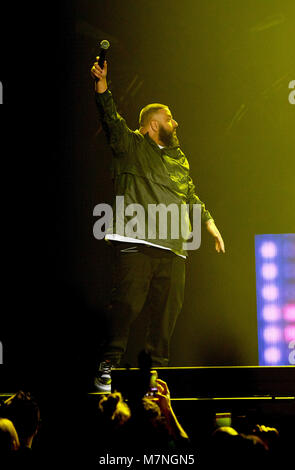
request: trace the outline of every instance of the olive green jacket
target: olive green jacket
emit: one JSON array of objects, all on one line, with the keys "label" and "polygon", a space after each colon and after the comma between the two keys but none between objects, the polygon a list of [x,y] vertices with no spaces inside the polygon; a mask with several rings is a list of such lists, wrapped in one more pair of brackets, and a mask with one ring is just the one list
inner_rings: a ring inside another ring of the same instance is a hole
[{"label": "olive green jacket", "polygon": [[[134,131],[130,130],[125,121],[118,113],[110,90],[106,90],[103,94],[95,93],[95,97],[101,121],[114,157],[112,163],[112,173],[115,195],[124,197],[124,205],[125,209],[129,204],[140,204],[145,212],[145,218],[134,219],[138,206],[133,206],[135,212],[130,211],[128,216],[124,213],[124,226],[133,219],[133,224],[136,234],[130,235],[134,238],[140,238],[157,245],[168,248],[178,254],[186,255],[187,251],[183,247],[183,243],[186,239],[179,230],[179,236],[174,237],[176,232],[171,230],[173,216],[176,226],[182,218],[175,222],[175,214],[167,219],[167,234],[164,239],[159,226],[158,217],[155,223],[155,230],[149,230],[148,223],[152,220],[148,218],[149,206],[163,204],[167,207],[174,203],[180,209],[181,205],[187,204],[190,210],[189,214],[191,219],[193,203],[201,205],[201,219],[203,223],[212,217],[204,204],[195,193],[195,187],[189,173],[189,162],[179,147],[166,147],[162,149],[150,138],[149,134],[142,135],[138,130]],[[116,220],[116,203],[113,207],[114,214],[113,223],[106,232],[129,236],[122,232],[122,225]],[[183,233],[188,233],[192,227],[187,216],[187,226]]]}]

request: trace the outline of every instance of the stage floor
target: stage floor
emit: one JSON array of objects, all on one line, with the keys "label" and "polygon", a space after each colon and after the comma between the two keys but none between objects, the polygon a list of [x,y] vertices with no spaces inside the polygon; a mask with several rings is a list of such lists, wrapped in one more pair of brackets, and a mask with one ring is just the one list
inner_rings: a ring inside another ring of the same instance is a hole
[{"label": "stage floor", "polygon": [[[294,399],[295,395],[295,366],[257,366],[227,367],[224,366],[220,367],[178,367],[156,368],[159,378],[167,382],[171,395],[175,399],[213,399],[240,398],[244,397],[272,399],[281,399],[286,398]],[[112,371],[113,384],[113,388],[123,392],[131,388],[136,387],[136,383],[141,374],[140,370],[136,368],[127,369],[119,368]]]}]

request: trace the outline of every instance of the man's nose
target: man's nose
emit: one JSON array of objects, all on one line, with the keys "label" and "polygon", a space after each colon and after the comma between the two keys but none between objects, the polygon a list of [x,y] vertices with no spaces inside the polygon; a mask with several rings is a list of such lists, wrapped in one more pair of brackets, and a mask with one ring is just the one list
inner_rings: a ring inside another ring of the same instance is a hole
[{"label": "man's nose", "polygon": [[176,129],[178,126],[178,125],[177,121],[173,120],[174,126]]}]

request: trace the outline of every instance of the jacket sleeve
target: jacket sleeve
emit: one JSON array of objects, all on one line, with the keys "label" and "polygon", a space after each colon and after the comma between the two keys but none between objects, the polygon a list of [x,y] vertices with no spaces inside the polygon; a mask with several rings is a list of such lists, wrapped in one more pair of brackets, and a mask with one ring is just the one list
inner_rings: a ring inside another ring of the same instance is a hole
[{"label": "jacket sleeve", "polygon": [[99,93],[95,92],[95,99],[101,122],[109,143],[116,157],[117,156],[123,156],[127,152],[132,139],[133,132],[129,129],[124,119],[121,117],[116,108],[111,91],[107,89],[104,93]]},{"label": "jacket sleeve", "polygon": [[209,219],[213,219],[213,218],[210,213],[206,208],[204,203],[198,197],[195,192],[195,186],[193,182],[191,177],[189,177],[188,184],[187,204],[189,204],[190,208],[190,216],[192,212],[192,205],[195,204],[200,204],[201,206],[201,215],[202,221],[203,223],[208,221]]}]

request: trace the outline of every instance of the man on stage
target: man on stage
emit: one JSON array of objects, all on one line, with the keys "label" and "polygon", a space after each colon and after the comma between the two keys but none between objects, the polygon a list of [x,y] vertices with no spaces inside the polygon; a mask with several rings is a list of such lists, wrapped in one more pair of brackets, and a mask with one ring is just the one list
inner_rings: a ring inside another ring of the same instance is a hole
[{"label": "man on stage", "polygon": [[[141,230],[141,237],[135,237],[113,225],[105,237],[113,244],[116,255],[115,276],[111,300],[107,314],[108,325],[104,348],[95,380],[95,386],[98,391],[107,392],[111,390],[111,368],[118,366],[126,349],[131,325],[143,309],[148,310],[149,326],[146,337],[145,351],[150,354],[153,366],[167,366],[169,362],[169,343],[183,303],[185,280],[185,261],[187,254],[184,243],[185,236],[174,237],[173,231],[180,220],[175,221],[172,214],[166,238],[162,238],[158,225],[153,233],[145,227],[136,227],[137,233]],[[178,125],[174,119],[168,106],[157,103],[148,105],[141,110],[139,118],[139,130],[133,131],[129,129],[125,121],[118,113],[111,93],[107,85],[107,61],[102,69],[96,61],[91,69],[91,74],[95,81],[95,97],[101,121],[113,154],[113,182],[116,196],[124,196],[124,204],[140,206],[145,213],[152,206],[181,208],[185,204],[190,210],[187,219],[187,233],[190,233],[192,209],[196,204],[201,210],[201,220],[214,238],[217,252],[225,252],[224,243],[211,215],[202,202],[195,193],[195,187],[189,174],[189,163],[180,148],[176,132]],[[125,225],[131,220],[126,216]]]}]

